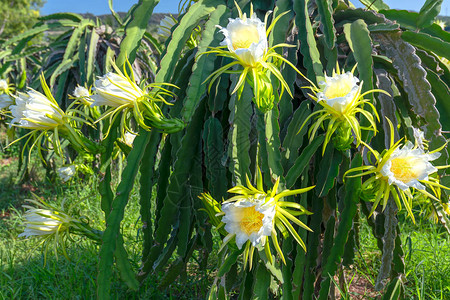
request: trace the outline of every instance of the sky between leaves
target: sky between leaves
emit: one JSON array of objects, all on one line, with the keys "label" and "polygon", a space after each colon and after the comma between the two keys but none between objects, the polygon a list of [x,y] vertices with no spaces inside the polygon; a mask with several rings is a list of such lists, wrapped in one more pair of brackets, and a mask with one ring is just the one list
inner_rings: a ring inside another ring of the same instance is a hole
[{"label": "sky between leaves", "polygon": [[[41,10],[41,15],[46,15],[59,12],[90,13],[97,15],[106,14],[110,13],[107,0],[48,0]],[[384,2],[394,9],[404,9],[418,11],[425,2],[425,0],[384,0]],[[159,4],[156,7],[154,12],[161,13],[176,13],[179,1],[180,0],[160,0]],[[138,0],[115,0],[113,3],[114,10],[118,12],[126,12],[134,4],[138,2]],[[444,0],[442,6],[441,15],[448,16],[448,11],[450,8],[450,0]],[[351,1],[358,7],[362,7],[358,0]]]}]

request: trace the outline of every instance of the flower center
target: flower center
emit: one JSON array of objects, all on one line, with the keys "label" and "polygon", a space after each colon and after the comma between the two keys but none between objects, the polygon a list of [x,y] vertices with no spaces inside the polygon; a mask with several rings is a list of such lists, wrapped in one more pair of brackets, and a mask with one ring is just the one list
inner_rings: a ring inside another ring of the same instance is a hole
[{"label": "flower center", "polygon": [[412,180],[417,179],[420,175],[423,163],[419,161],[413,157],[409,156],[410,157],[398,157],[391,160],[391,166],[390,170],[394,175],[396,179],[401,181],[406,184]]},{"label": "flower center", "polygon": [[233,49],[236,50],[240,48],[249,48],[252,43],[256,43],[255,44],[259,42],[259,35],[258,31],[256,27],[251,25],[249,26],[242,26],[230,32],[230,36],[232,43]]},{"label": "flower center", "polygon": [[242,218],[240,222],[241,231],[245,232],[247,235],[251,235],[252,233],[256,233],[260,230],[263,225],[262,219],[263,221],[264,214],[263,214],[256,210],[254,206],[250,206],[252,207],[246,207],[242,209]]},{"label": "flower center", "polygon": [[326,98],[331,99],[335,98],[344,97],[352,91],[353,85],[351,81],[350,80],[340,79],[325,88],[324,93],[326,97]]}]

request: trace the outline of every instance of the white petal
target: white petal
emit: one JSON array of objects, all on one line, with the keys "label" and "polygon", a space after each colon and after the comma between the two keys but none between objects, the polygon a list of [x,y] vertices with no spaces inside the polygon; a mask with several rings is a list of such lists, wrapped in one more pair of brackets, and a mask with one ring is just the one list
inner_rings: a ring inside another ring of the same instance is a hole
[{"label": "white petal", "polygon": [[8,88],[8,84],[6,80],[4,79],[0,79],[0,91],[6,91]]},{"label": "white petal", "polygon": [[79,98],[82,97],[89,97],[90,95],[89,90],[84,87],[78,85],[75,89],[73,93],[75,97]]},{"label": "white petal", "polygon": [[240,233],[237,233],[235,238],[236,242],[236,246],[237,245],[239,249],[241,249],[243,244],[249,240],[249,239],[248,235],[242,232],[238,232]]},{"label": "white petal", "polygon": [[3,109],[7,109],[9,106],[14,104],[14,99],[10,96],[7,94],[1,94],[0,97],[0,110]]},{"label": "white petal", "polygon": [[65,182],[67,181],[75,175],[76,171],[76,167],[74,165],[71,165],[67,166],[61,167],[57,169],[58,175],[62,178],[63,182]]},{"label": "white petal", "polygon": [[250,18],[246,18],[242,19],[238,18],[234,19],[229,19],[229,22],[226,28],[221,28],[220,32],[224,34],[225,38],[221,43],[221,45],[226,45],[230,52],[236,53],[245,64],[254,65],[259,62],[266,52],[268,47],[268,44],[266,35],[265,24],[254,15]]},{"label": "white petal", "polygon": [[94,101],[91,106],[98,106],[105,105],[113,107],[118,107],[128,103],[131,107],[136,100],[144,95],[144,93],[135,83],[120,75],[110,72],[103,76],[98,79],[95,83],[95,89],[96,95],[90,96]]},{"label": "white petal", "polygon": [[59,107],[48,99],[42,94],[30,88],[27,94],[20,93],[16,99],[16,105],[11,105],[10,108],[13,119],[11,123],[17,126],[32,129],[39,129],[43,130],[52,129],[64,123],[62,112]]}]

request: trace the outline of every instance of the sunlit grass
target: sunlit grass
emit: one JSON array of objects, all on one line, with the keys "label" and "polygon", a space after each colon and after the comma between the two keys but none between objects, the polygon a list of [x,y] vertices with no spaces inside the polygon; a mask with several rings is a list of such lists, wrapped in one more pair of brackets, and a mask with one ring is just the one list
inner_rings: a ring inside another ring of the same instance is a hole
[{"label": "sunlit grass", "polygon": [[[441,224],[434,224],[429,220],[416,218],[417,223],[413,224],[410,219],[406,218],[406,214],[400,213],[399,218],[400,230],[402,237],[402,244],[405,255],[405,299],[450,299],[450,237]],[[373,285],[375,284],[381,260],[381,252],[377,246],[377,242],[373,235],[369,226],[365,220],[361,220],[361,231],[360,238],[361,246],[356,255],[355,261],[358,268],[359,273],[367,279]]]},{"label": "sunlit grass", "polygon": [[[25,198],[30,198],[30,191],[5,179],[0,192],[1,203],[0,226],[0,299],[96,299],[96,281],[99,246],[85,238],[76,238],[68,244],[67,250],[70,261],[61,255],[56,258],[52,251],[48,252],[47,263],[44,267],[44,256],[35,239],[17,238],[24,228],[22,215],[24,211],[21,206]],[[188,278],[180,278],[169,287],[159,288],[159,283],[164,274],[165,269],[148,277],[138,292],[132,292],[121,280],[116,269],[113,277],[111,296],[118,299],[133,299],[137,298],[156,299],[169,299],[173,298],[192,299],[203,299],[209,290],[211,276],[199,273],[197,263],[193,260],[188,265]],[[95,177],[88,180],[75,179],[67,184],[58,183],[52,184],[43,177],[39,179],[33,178],[33,192],[47,201],[58,204],[64,202],[65,207],[74,206],[80,214],[89,218],[89,223],[92,227],[103,230],[105,226],[103,214],[100,207],[100,196],[97,190],[99,179]],[[142,243],[141,226],[138,198],[138,185],[133,190],[122,223],[121,229],[125,242],[125,246],[135,271],[137,274],[141,261]],[[11,164],[3,169],[5,178],[9,178],[8,172],[15,175],[17,164]]]}]

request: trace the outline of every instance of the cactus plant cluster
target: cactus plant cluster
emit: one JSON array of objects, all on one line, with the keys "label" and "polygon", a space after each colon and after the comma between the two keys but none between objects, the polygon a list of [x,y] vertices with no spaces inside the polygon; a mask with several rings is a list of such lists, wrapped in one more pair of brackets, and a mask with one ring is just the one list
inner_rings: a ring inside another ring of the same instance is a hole
[{"label": "cactus plant cluster", "polygon": [[[285,299],[327,299],[333,288],[333,277],[352,263],[359,240],[358,218],[361,213],[372,227],[382,253],[382,263],[376,286],[387,300],[401,298],[404,282],[404,263],[397,214],[403,208],[414,221],[412,208],[419,199],[425,199],[427,208],[450,233],[448,179],[445,170],[449,164],[446,134],[449,130],[450,34],[434,23],[443,1],[427,0],[419,13],[390,9],[382,0],[362,1],[366,8],[355,8],[349,0],[212,0],[182,1],[179,15],[164,23],[165,44],[161,46],[146,28],[157,0],[140,0],[123,20],[116,14],[118,28],[114,32],[105,26],[74,14],[58,14],[45,17],[34,28],[2,44],[0,76],[14,80],[18,90],[24,88],[28,78],[30,87],[38,89],[35,73],[41,71],[45,94],[60,111],[77,106],[77,121],[86,120],[76,131],[82,138],[66,136],[71,148],[99,159],[98,170],[103,177],[99,187],[107,227],[101,235],[97,283],[99,299],[108,298],[113,268],[117,268],[123,280],[134,290],[151,272],[166,271],[159,286],[167,286],[186,270],[193,256],[202,268],[215,268],[214,281],[208,293],[209,299],[227,299],[237,291],[242,299],[278,297]],[[136,274],[129,261],[119,229],[130,194],[138,179],[143,247],[141,266]],[[31,47],[28,40],[54,27],[69,28],[48,45]],[[127,160],[117,187],[112,186],[111,159],[117,151],[122,151]],[[136,135],[132,147],[124,142],[126,133]],[[212,260],[208,253],[218,248],[218,256]],[[85,88],[68,97],[77,85]],[[6,83],[3,93],[13,96]],[[57,145],[56,130],[50,144]],[[82,140],[93,147],[77,145]],[[218,246],[214,235],[222,236]]]}]

